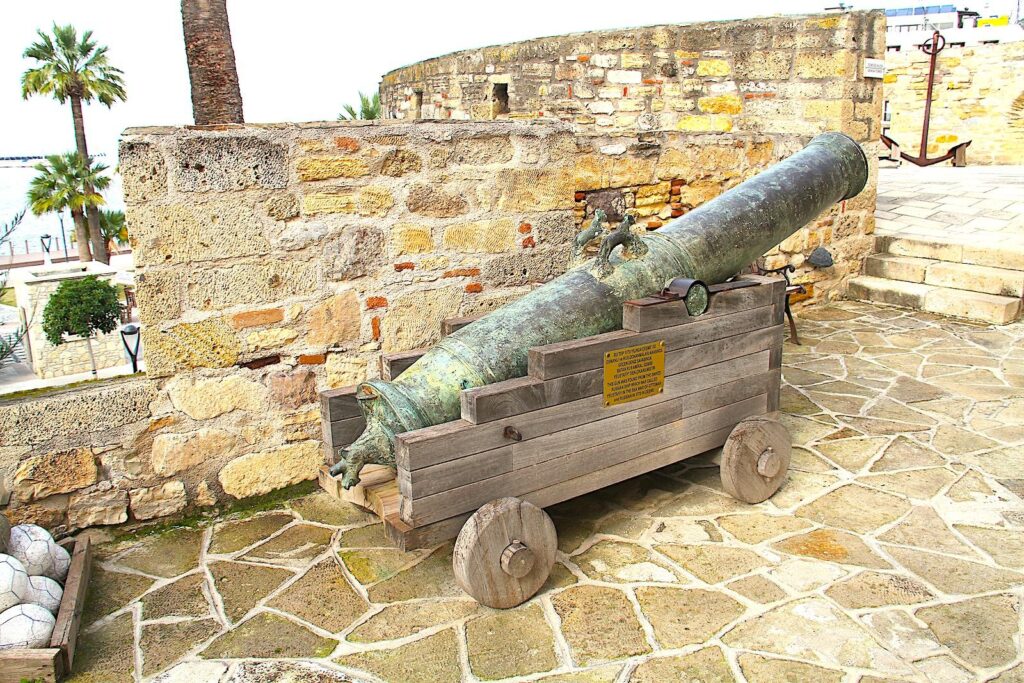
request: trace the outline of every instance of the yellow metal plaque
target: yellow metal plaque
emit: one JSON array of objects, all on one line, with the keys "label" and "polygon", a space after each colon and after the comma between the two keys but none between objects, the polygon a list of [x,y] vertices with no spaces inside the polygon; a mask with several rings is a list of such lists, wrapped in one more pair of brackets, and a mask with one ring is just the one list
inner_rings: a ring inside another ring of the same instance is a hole
[{"label": "yellow metal plaque", "polygon": [[662,392],[664,388],[665,342],[659,341],[606,352],[604,358],[604,406],[613,406],[653,396]]}]

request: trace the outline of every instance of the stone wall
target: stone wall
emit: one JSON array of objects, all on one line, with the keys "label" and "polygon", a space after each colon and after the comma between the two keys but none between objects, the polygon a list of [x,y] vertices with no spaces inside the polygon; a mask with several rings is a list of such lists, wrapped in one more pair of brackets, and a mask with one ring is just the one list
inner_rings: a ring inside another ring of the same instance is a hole
[{"label": "stone wall", "polygon": [[[971,140],[966,156],[969,164],[1024,164],[1024,41],[960,48],[948,48],[940,53],[937,65],[927,153],[937,157],[955,144]],[[892,113],[889,135],[903,146],[904,151],[917,155],[919,147],[930,58],[919,50],[887,54],[884,94]]]},{"label": "stone wall", "polygon": [[[654,229],[801,148],[804,135],[721,134],[697,135],[674,131],[582,136],[560,122],[366,122],[128,130],[123,137],[120,162],[137,271],[137,292],[149,377],[0,406],[0,471],[13,497],[8,511],[15,520],[38,519],[74,527],[156,517],[198,505],[262,494],[313,477],[323,460],[317,392],[378,375],[380,354],[427,346],[438,338],[443,318],[487,312],[560,274],[569,264],[573,237],[595,207],[635,211],[641,218],[636,230]],[[837,272],[855,272],[869,245],[875,194],[873,183],[862,196],[833,208],[774,251],[773,260],[801,259],[810,246],[827,242],[843,258]],[[41,434],[33,425],[44,414],[51,422]]]},{"label": "stone wall", "polygon": [[[861,141],[877,139],[880,105],[878,81],[862,77],[863,58],[884,56],[885,46],[884,13],[877,11],[797,17],[782,17],[580,33],[457,52],[397,69],[385,75],[379,88],[385,117],[443,119],[554,118],[574,123],[584,129],[632,131],[662,129],[696,132],[730,132],[809,135],[827,130],[841,130]],[[507,89],[507,113],[502,113],[497,88]]]}]

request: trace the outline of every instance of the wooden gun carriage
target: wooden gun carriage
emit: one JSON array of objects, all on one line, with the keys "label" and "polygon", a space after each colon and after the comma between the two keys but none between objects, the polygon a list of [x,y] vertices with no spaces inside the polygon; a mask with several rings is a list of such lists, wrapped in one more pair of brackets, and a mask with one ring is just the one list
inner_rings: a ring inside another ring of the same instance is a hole
[{"label": "wooden gun carriage", "polygon": [[[684,299],[663,295],[625,302],[622,330],[530,349],[528,375],[461,392],[461,419],[395,436],[397,471],[384,466],[366,465],[360,484],[346,491],[324,466],[319,482],[330,494],[373,511],[381,518],[389,538],[402,550],[426,547],[457,537],[453,567],[460,586],[481,603],[494,607],[512,607],[530,598],[544,583],[553,564],[557,543],[554,525],[541,509],[723,446],[721,465],[723,488],[734,497],[752,504],[769,498],[783,482],[790,457],[790,434],[775,417],[779,402],[785,287],[784,279],[750,275],[710,288],[707,311],[691,317]],[[608,366],[616,353],[637,351],[663,363],[663,383],[653,395],[635,396],[609,393]],[[322,394],[325,441],[332,456],[362,431],[363,423],[352,387]],[[390,380],[426,350],[383,357],[382,374]],[[469,321],[453,321],[450,328]]]}]

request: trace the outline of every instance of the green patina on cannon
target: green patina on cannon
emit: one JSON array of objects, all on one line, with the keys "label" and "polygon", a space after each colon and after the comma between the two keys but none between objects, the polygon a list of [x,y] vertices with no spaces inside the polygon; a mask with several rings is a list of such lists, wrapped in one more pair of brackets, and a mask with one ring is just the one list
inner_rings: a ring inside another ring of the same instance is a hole
[{"label": "green patina on cannon", "polygon": [[[460,391],[526,375],[529,348],[613,331],[622,327],[622,303],[660,292],[673,278],[691,278],[709,284],[724,282],[838,201],[853,197],[863,189],[868,177],[867,159],[857,142],[838,132],[816,136],[805,148],[769,169],[659,229],[641,237],[630,232],[631,217],[604,238],[597,256],[523,297],[444,338],[393,382],[370,380],[358,386],[356,395],[367,426],[361,437],[341,451],[339,462],[331,468],[332,475],[342,474],[345,489],[358,483],[360,470],[367,463],[395,466],[394,435],[456,420],[460,414]],[[599,232],[592,227],[582,237]]]}]

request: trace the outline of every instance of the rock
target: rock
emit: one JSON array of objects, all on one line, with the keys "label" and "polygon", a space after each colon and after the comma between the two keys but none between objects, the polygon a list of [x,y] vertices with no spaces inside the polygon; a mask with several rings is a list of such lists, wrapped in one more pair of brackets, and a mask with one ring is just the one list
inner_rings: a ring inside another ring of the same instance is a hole
[{"label": "rock", "polygon": [[329,279],[337,281],[354,279],[371,275],[385,262],[387,255],[384,232],[378,228],[357,225],[346,228],[341,237],[328,243],[324,251],[325,266]]},{"label": "rock", "polygon": [[143,676],[150,676],[163,670],[210,637],[210,635],[220,629],[220,624],[212,618],[208,619],[180,621],[169,623],[146,624],[142,626],[139,647],[142,652]]},{"label": "rock", "polygon": [[262,539],[269,537],[294,520],[292,516],[284,511],[260,515],[238,521],[225,521],[215,526],[209,550],[209,554],[230,554],[252,545]]},{"label": "rock", "polygon": [[847,574],[847,572],[839,566],[826,562],[811,560],[791,559],[783,562],[771,570],[768,574],[772,579],[798,593],[808,592],[829,584]]},{"label": "rock", "polygon": [[873,608],[891,605],[911,604],[928,601],[934,597],[927,587],[918,581],[903,576],[864,571],[849,579],[836,583],[826,591],[826,595],[842,606],[853,609]]},{"label": "rock", "polygon": [[406,202],[408,209],[413,213],[436,218],[451,218],[468,212],[468,204],[461,194],[451,192],[439,186],[417,184],[412,186],[409,190]]},{"label": "rock", "polygon": [[[87,626],[112,613],[119,610],[144,593],[154,584],[154,580],[134,574],[111,571],[94,564],[91,570],[88,596],[82,618],[82,626]],[[131,623],[131,614],[127,614],[129,623]],[[123,642],[132,642],[130,634],[128,640]]]},{"label": "rock", "polygon": [[879,569],[887,569],[891,566],[879,557],[859,538],[851,534],[831,529],[818,529],[805,534],[791,537],[774,545],[774,549],[788,553],[833,562]]},{"label": "rock", "polygon": [[131,513],[135,519],[144,520],[171,515],[183,510],[188,505],[183,481],[174,481],[153,487],[133,490],[129,491]]},{"label": "rock", "polygon": [[920,506],[914,508],[899,524],[891,528],[878,538],[883,541],[912,546],[975,558],[977,554],[952,533],[944,522],[931,507]]},{"label": "rock", "polygon": [[629,679],[629,683],[663,683],[669,681],[699,681],[703,683],[732,683],[735,679],[719,647],[708,647],[691,654],[651,658],[641,663],[633,672]]},{"label": "rock", "polygon": [[[1016,597],[1008,595],[995,595],[919,609],[914,615],[925,622],[938,639],[960,658],[978,668],[987,668],[1000,666],[1010,663],[1016,656],[1015,643],[1018,631],[1019,616]],[[978,586],[975,590],[986,590],[985,586]]]},{"label": "rock", "polygon": [[578,665],[585,666],[602,661],[632,656],[649,652],[650,648],[630,603],[622,592],[614,589],[591,585],[571,587],[552,597],[551,601],[561,620],[562,632],[569,645],[573,659]]},{"label": "rock", "polygon": [[909,673],[908,666],[882,647],[861,627],[826,601],[819,598],[808,598],[783,604],[759,616],[739,624],[722,638],[725,644],[734,648],[760,651],[799,658],[829,666],[867,668],[886,671],[896,674]]},{"label": "rock", "polygon": [[147,574],[167,578],[176,577],[198,567],[203,537],[203,530],[190,528],[174,528],[168,531],[147,537],[136,543],[118,557],[117,563]]},{"label": "rock", "polygon": [[[95,629],[82,629],[75,651],[75,664],[76,678],[106,683],[130,683],[134,682],[135,660],[134,648],[130,645],[134,642],[133,618],[131,612],[119,616]],[[82,672],[88,672],[87,676]]]},{"label": "rock", "polygon": [[573,560],[590,578],[599,581],[624,583],[643,582],[658,582],[677,583],[680,579],[652,553],[642,546],[614,541],[602,541],[592,546],[582,554],[574,556]]},{"label": "rock", "polygon": [[271,600],[268,606],[291,614],[328,632],[335,633],[345,629],[368,609],[369,605],[349,584],[335,559],[330,557],[309,568],[301,578]]},{"label": "rock", "polygon": [[249,612],[257,603],[287,580],[294,577],[294,573],[286,569],[221,561],[209,564],[208,568],[213,579],[215,589],[221,598],[225,615],[233,622],[237,622]]},{"label": "rock", "polygon": [[955,525],[956,530],[968,538],[971,542],[989,555],[1000,565],[1017,569],[1024,568],[1024,532],[963,525]]},{"label": "rock", "polygon": [[1003,590],[1021,583],[1021,576],[1014,572],[994,568],[975,562],[970,562],[939,554],[890,546],[886,546],[886,550],[896,561],[940,590],[950,594],[972,594],[984,591]]},{"label": "rock", "polygon": [[288,409],[295,410],[307,404],[318,402],[318,397],[315,374],[307,368],[301,368],[290,372],[283,372],[272,374],[268,379],[271,393],[275,401]]},{"label": "rock", "polygon": [[337,640],[321,637],[290,620],[278,615],[267,612],[262,612],[214,640],[199,656],[209,659],[236,658],[316,658],[328,656],[339,645]]},{"label": "rock", "polygon": [[814,665],[790,660],[770,658],[755,654],[741,654],[738,660],[744,676],[749,683],[797,683],[803,681],[814,681],[818,683],[841,683],[844,676],[842,671],[828,669]]},{"label": "rock", "polygon": [[452,570],[452,543],[433,551],[429,556],[413,566],[369,588],[369,597],[372,602],[397,602],[416,598],[437,597],[460,597],[464,594],[455,582]]},{"label": "rock", "polygon": [[206,507],[216,505],[218,501],[216,495],[212,492],[208,483],[205,480],[200,482],[196,489],[194,500],[194,502],[197,506]]},{"label": "rock", "polygon": [[702,545],[689,546],[667,545],[658,545],[655,549],[683,566],[688,571],[707,583],[715,584],[749,572],[757,568],[769,564],[767,560],[750,550],[739,548]]},{"label": "rock", "polygon": [[364,670],[373,674],[381,680],[398,681],[405,683],[459,683],[462,679],[457,642],[454,630],[447,629],[438,633],[391,650],[381,650],[349,655],[333,660],[338,664],[345,667]]},{"label": "rock", "polygon": [[305,344],[316,347],[327,347],[359,339],[361,311],[357,293],[351,289],[339,294],[335,295],[312,307],[306,315],[307,331],[304,337]]},{"label": "rock", "polygon": [[227,671],[228,666],[221,662],[187,661],[176,665],[155,679],[153,679],[153,683],[197,683],[201,681],[219,681]]},{"label": "rock", "polygon": [[220,470],[218,479],[225,492],[236,498],[243,498],[267,493],[299,482],[316,478],[318,468],[324,461],[319,442],[313,441],[306,441],[278,447],[274,449],[243,455],[231,461]]},{"label": "rock", "polygon": [[756,602],[764,604],[778,601],[786,597],[787,593],[773,582],[761,576],[756,575],[734,581],[726,585],[726,587]]},{"label": "rock", "polygon": [[266,389],[259,383],[238,375],[232,375],[228,377],[204,379],[192,379],[186,376],[178,376],[168,384],[167,391],[173,406],[195,420],[208,420],[238,410],[254,412],[262,412],[266,405]]},{"label": "rock", "polygon": [[274,537],[259,545],[244,555],[242,559],[252,559],[273,564],[303,566],[309,560],[320,554],[329,545],[333,530],[322,527],[304,524],[295,524]]},{"label": "rock", "polygon": [[909,504],[901,498],[855,485],[847,485],[826,494],[813,502],[799,508],[795,513],[802,517],[858,533],[867,533],[898,518],[909,510]]},{"label": "rock", "polygon": [[401,177],[410,173],[420,172],[422,165],[422,161],[419,155],[409,150],[399,148],[387,152],[384,156],[381,167],[381,174],[385,176],[394,177]]},{"label": "rock", "polygon": [[[969,683],[976,679],[972,673],[961,666],[951,657],[944,655],[917,662],[914,665],[922,672],[928,681],[940,681],[944,683]],[[1000,677],[992,681],[998,681],[1003,679]]]},{"label": "rock", "polygon": [[942,645],[937,641],[931,631],[920,625],[906,613],[898,609],[887,609],[866,614],[861,617],[862,621],[873,631],[880,642],[893,652],[898,652],[905,660],[917,660],[936,653],[942,649]]},{"label": "rock", "polygon": [[757,512],[750,514],[721,517],[717,521],[720,526],[743,543],[756,544],[774,537],[808,528],[810,524],[804,520],[788,515],[770,515]]},{"label": "rock", "polygon": [[462,253],[502,253],[511,250],[519,240],[519,235],[516,222],[508,218],[486,220],[454,224],[445,228],[443,235],[443,245],[446,250]]},{"label": "rock", "polygon": [[[347,502],[337,499],[322,490],[304,497],[288,502],[288,507],[304,520],[332,526],[343,527],[368,522],[377,518],[369,513]],[[316,417],[319,421],[319,412]]]},{"label": "rock", "polygon": [[658,643],[664,648],[671,649],[704,642],[710,639],[724,627],[744,613],[745,609],[739,602],[723,594],[705,590],[692,590],[664,587],[652,587],[644,586],[636,589],[636,596],[643,612],[652,625]]},{"label": "rock", "polygon": [[338,353],[332,353],[326,356],[325,368],[326,382],[329,387],[335,388],[355,385],[367,379],[368,373],[367,360],[362,357]]},{"label": "rock", "polygon": [[352,631],[347,638],[350,642],[367,643],[405,638],[423,630],[461,619],[472,614],[480,608],[473,600],[442,600],[438,601],[402,603],[387,606]]},{"label": "rock", "polygon": [[457,314],[463,295],[461,287],[443,287],[441,288],[411,292],[395,299],[382,319],[381,332],[382,349],[386,352],[404,351],[429,345],[440,339],[442,321]]},{"label": "rock", "polygon": [[205,573],[195,573],[184,577],[144,595],[141,597],[143,620],[150,621],[170,617],[187,617],[200,618],[210,616],[210,608],[204,593]]},{"label": "rock", "polygon": [[530,603],[515,609],[494,611],[466,623],[466,636],[469,664],[474,675],[483,680],[501,679],[517,676],[524,676],[554,669],[558,664],[554,648],[554,637],[539,604]]},{"label": "rock", "polygon": [[34,456],[24,461],[18,468],[14,476],[14,492],[22,501],[28,501],[62,493],[69,493],[95,484],[98,480],[98,473],[92,448],[85,447]]},{"label": "rock", "polygon": [[126,491],[114,489],[109,491],[88,493],[76,493],[71,496],[68,509],[68,525],[76,530],[92,526],[118,524],[127,521],[128,495]]},{"label": "rock", "polygon": [[213,428],[202,428],[194,432],[183,434],[159,434],[154,437],[151,452],[151,460],[154,471],[159,475],[169,476],[188,470],[207,462],[222,460],[231,454],[236,445],[236,438],[225,430]]}]

